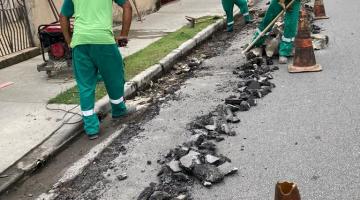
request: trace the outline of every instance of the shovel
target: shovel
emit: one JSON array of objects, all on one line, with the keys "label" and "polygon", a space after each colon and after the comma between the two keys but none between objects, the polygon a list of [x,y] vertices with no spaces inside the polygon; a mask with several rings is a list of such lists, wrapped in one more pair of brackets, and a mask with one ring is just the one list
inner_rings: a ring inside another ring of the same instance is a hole
[{"label": "shovel", "polygon": [[282,10],[265,29],[257,36],[255,40],[252,41],[244,51],[242,51],[242,54],[244,54],[250,50],[256,43],[259,39],[265,35],[268,31],[276,22],[286,11],[288,9],[289,9],[296,0],[292,0],[289,4],[286,5],[285,9]]}]

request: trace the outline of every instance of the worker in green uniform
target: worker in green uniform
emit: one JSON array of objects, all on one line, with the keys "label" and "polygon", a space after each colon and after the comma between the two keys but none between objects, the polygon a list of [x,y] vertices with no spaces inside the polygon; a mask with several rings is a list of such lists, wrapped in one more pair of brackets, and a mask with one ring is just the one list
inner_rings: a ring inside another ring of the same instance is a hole
[{"label": "worker in green uniform", "polygon": [[[120,118],[134,111],[134,108],[126,107],[124,100],[124,85],[125,81],[124,76],[123,60],[119,51],[118,46],[126,46],[128,41],[127,37],[129,32],[132,18],[132,8],[129,0],[64,0],[61,11],[60,21],[65,40],[72,49],[73,57],[73,68],[80,95],[80,102],[85,131],[90,139],[97,139],[99,132],[99,119],[94,111],[95,97],[95,91],[98,72],[102,77],[109,96],[112,109],[112,115],[113,119]],[[113,1],[123,8],[122,30],[119,36],[114,37],[112,26],[113,24]],[[70,24],[69,20],[72,16],[75,18],[73,34],[71,36]]]},{"label": "worker in green uniform", "polygon": [[[293,45],[297,31],[299,17],[300,7],[301,9],[301,4],[300,0],[295,0],[291,7],[287,10],[284,18],[284,29],[279,48],[279,64],[286,64],[288,61],[288,57],[292,56]],[[286,5],[292,0],[271,0],[270,5],[266,13],[264,18],[260,24],[255,34],[254,38],[256,38],[273,20],[282,10],[286,8]],[[263,45],[265,41],[265,36],[259,40],[255,45],[255,47],[259,47]]]},{"label": "worker in green uniform", "polygon": [[227,17],[227,30],[228,32],[232,32],[233,31],[234,19],[233,13],[234,5],[235,4],[239,7],[242,14],[245,18],[246,23],[248,23],[252,22],[252,19],[249,13],[249,9],[248,7],[247,0],[222,0],[222,5]]}]

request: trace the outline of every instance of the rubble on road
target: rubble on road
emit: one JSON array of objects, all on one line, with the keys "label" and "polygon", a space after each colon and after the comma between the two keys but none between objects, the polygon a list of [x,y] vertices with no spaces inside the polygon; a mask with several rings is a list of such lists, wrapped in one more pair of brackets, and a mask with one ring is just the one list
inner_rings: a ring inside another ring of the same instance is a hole
[{"label": "rubble on road", "polygon": [[[143,200],[145,195],[149,199],[181,199],[191,199],[190,190],[192,185],[197,181],[201,183],[204,187],[209,187],[224,180],[225,177],[238,172],[238,168],[232,165],[230,159],[223,155],[218,153],[216,142],[221,142],[227,137],[235,136],[236,134],[231,128],[231,124],[239,123],[240,119],[237,117],[236,112],[244,112],[250,110],[250,108],[257,105],[257,99],[262,98],[269,94],[276,85],[269,81],[273,79],[272,72],[279,69],[277,66],[267,66],[262,58],[254,57],[245,63],[236,68],[233,74],[240,78],[236,85],[238,89],[234,91],[239,95],[231,95],[225,99],[225,103],[217,106],[215,110],[206,115],[197,118],[186,126],[191,135],[188,141],[172,149],[162,158],[157,161],[162,165],[162,170],[158,173],[159,181],[155,186],[151,185],[142,192],[138,199]],[[244,151],[243,145],[240,151]]]},{"label": "rubble on road", "polygon": [[[210,187],[225,180],[229,176],[237,173],[239,168],[231,163],[231,159],[219,153],[217,147],[217,143],[222,141],[229,137],[236,136],[236,132],[232,130],[232,124],[240,123],[240,119],[237,115],[238,112],[243,112],[248,111],[253,107],[258,105],[258,99],[262,98],[269,94],[276,86],[271,81],[273,77],[272,73],[280,67],[267,65],[272,62],[271,58],[264,59],[255,55],[247,54],[247,62],[235,68],[233,74],[239,78],[237,84],[235,84],[234,93],[225,98],[223,103],[217,106],[215,110],[198,118],[186,125],[189,135],[189,140],[169,151],[165,156],[160,158],[157,163],[161,165],[161,169],[157,175],[159,180],[159,183],[151,183],[149,187],[145,188],[138,198],[138,200],[161,199],[183,199],[192,200],[190,191],[194,183],[199,183],[205,187]],[[187,63],[179,63],[174,66],[176,76],[184,75],[194,69],[202,65],[202,59],[189,58]],[[241,146],[241,151],[244,151],[244,146]],[[269,52],[274,50],[268,49]]]}]

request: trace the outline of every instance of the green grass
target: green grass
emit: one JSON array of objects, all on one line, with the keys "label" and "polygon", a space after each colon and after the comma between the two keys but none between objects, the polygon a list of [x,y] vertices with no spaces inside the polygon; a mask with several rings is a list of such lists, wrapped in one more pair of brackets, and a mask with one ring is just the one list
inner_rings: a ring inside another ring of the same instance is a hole
[{"label": "green grass", "polygon": [[[159,62],[159,61],[173,50],[177,48],[183,43],[188,40],[192,38],[199,32],[208,26],[214,23],[220,17],[209,16],[198,18],[194,29],[187,26],[185,26],[174,32],[170,33],[159,40],[151,44],[147,47],[129,56],[124,59],[125,65],[125,75],[127,81],[132,78],[149,67]],[[61,93],[54,98],[48,101],[51,104],[79,104],[79,92],[76,86]],[[98,83],[96,90],[96,100],[97,100],[103,97],[107,94],[105,87],[103,83]]]}]

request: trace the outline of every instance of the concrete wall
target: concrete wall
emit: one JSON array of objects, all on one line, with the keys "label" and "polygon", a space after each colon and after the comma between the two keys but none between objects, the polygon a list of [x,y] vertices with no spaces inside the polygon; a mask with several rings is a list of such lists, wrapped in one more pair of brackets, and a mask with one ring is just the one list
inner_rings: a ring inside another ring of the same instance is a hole
[{"label": "concrete wall", "polygon": [[[136,4],[140,14],[142,16],[155,11],[159,7],[160,3],[159,4],[160,0],[134,0],[134,1]],[[114,21],[117,22],[121,22],[122,14],[122,10],[119,6],[115,5],[114,6]],[[133,10],[134,16],[136,16],[137,15],[136,10],[134,4],[132,0],[130,0],[131,3],[134,9]]]},{"label": "concrete wall", "polygon": [[[50,7],[47,0],[26,0],[26,5],[28,12],[29,19],[34,40],[38,47],[39,43],[37,36],[37,27],[42,24],[50,23],[55,21],[55,17],[53,15]],[[142,15],[153,12],[157,7],[159,0],[135,0],[138,7],[139,11]],[[122,9],[118,6],[114,5],[114,22],[121,22],[122,16]],[[59,10],[62,4],[63,0],[54,0],[55,3]],[[136,14],[135,7],[134,10],[134,17]],[[132,0],[130,1],[134,7]]]}]

